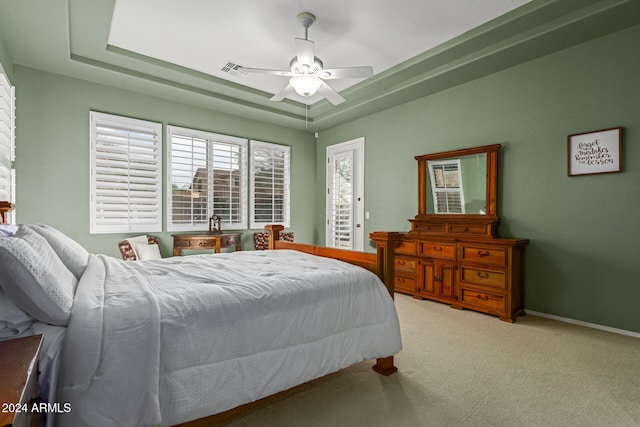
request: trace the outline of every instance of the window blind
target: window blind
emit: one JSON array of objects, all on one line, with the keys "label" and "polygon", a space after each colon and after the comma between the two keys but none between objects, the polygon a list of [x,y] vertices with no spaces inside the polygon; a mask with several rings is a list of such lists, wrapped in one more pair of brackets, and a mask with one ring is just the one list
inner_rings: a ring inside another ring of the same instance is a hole
[{"label": "window blind", "polygon": [[15,159],[15,89],[10,83],[4,74],[0,72],[0,200],[15,203],[15,173],[12,169],[12,163]]},{"label": "window blind", "polygon": [[171,190],[168,194],[168,208],[169,216],[167,227],[169,231],[188,230],[208,230],[208,217],[215,214],[221,218],[222,229],[235,229],[246,228],[247,224],[246,210],[247,206],[247,161],[246,157],[247,140],[240,138],[173,126],[167,126],[167,137],[170,147],[168,151],[168,184]]},{"label": "window blind", "polygon": [[331,199],[331,214],[330,218],[331,236],[331,246],[344,249],[353,249],[353,219],[354,215],[353,196],[353,170],[354,160],[352,152],[344,152],[332,157],[332,185],[328,192]]},{"label": "window blind", "polygon": [[94,112],[90,112],[91,132],[91,210],[90,233],[128,232],[157,232],[162,231],[161,179],[162,173],[161,153],[162,149],[162,125],[158,123]]},{"label": "window blind", "polygon": [[290,147],[258,141],[251,141],[251,228],[262,228],[268,224],[280,224],[290,228]]}]

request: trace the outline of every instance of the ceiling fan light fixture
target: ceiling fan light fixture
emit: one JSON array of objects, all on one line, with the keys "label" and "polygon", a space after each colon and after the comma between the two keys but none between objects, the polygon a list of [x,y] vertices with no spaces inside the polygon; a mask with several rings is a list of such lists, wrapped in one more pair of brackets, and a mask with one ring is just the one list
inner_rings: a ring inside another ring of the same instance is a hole
[{"label": "ceiling fan light fixture", "polygon": [[305,75],[291,77],[289,83],[299,95],[307,97],[315,94],[322,84],[322,81],[318,78],[313,76]]}]

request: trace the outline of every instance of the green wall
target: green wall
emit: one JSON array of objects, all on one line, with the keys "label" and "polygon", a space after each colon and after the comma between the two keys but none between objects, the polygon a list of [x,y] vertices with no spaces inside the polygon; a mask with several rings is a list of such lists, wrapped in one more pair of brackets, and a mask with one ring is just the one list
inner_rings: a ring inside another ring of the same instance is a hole
[{"label": "green wall", "polygon": [[12,62],[5,45],[2,39],[0,37],[0,73],[4,73],[8,78],[11,82],[13,78],[12,69]]},{"label": "green wall", "polygon": [[[92,110],[236,136],[283,144],[291,146],[292,187],[291,228],[296,232],[296,240],[311,243],[313,238],[313,218],[315,210],[315,195],[307,189],[313,188],[315,169],[315,139],[310,133],[182,104],[16,65],[14,71],[17,103],[16,122],[16,146],[17,218],[19,223],[46,223],[60,229],[78,241],[91,252],[119,256],[116,242],[128,235],[120,234],[89,235],[89,111]],[[169,232],[159,233],[162,255],[171,255],[172,239]],[[243,243],[247,248],[253,245],[251,232],[243,235]]]},{"label": "green wall", "polygon": [[[507,237],[530,238],[526,256],[525,304],[527,309],[627,330],[640,332],[640,281],[638,277],[640,229],[637,221],[640,204],[640,58],[639,49],[640,27],[636,26],[439,93],[321,132],[317,145],[316,191],[322,195],[325,181],[323,162],[326,146],[364,136],[366,156],[365,205],[371,216],[366,222],[366,233],[378,230],[406,231],[410,228],[407,220],[417,214],[417,163],[413,156],[453,149],[500,143],[499,194],[500,235]],[[623,127],[622,173],[567,177],[567,135],[619,126]],[[319,214],[315,223],[323,244],[324,216]]]}]

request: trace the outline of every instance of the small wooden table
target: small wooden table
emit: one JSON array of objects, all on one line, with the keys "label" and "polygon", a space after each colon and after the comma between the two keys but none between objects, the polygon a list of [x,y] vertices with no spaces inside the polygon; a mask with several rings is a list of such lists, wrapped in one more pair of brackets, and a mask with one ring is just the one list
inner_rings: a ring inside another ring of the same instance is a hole
[{"label": "small wooden table", "polygon": [[235,251],[241,251],[241,233],[207,233],[203,234],[176,234],[172,235],[173,239],[173,256],[180,256],[183,249],[213,249],[216,253],[220,253],[221,249],[227,247],[235,247]]},{"label": "small wooden table", "polygon": [[36,335],[20,338],[10,339],[0,342],[0,402],[3,406],[0,412],[0,426],[40,426],[40,410],[32,411],[34,402],[37,406],[39,395],[37,377],[38,373],[37,360],[43,335]]}]

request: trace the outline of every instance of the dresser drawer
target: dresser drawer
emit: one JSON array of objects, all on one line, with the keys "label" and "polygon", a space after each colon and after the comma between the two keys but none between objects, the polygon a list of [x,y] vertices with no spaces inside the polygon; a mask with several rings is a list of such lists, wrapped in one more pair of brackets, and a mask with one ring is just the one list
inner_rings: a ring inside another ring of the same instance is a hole
[{"label": "dresser drawer", "polygon": [[193,239],[176,239],[174,242],[174,247],[178,248],[193,249],[197,249],[201,248],[204,249],[208,249],[215,248],[215,241],[207,239],[191,238]]},{"label": "dresser drawer", "polygon": [[502,289],[506,288],[505,272],[501,271],[497,271],[475,268],[462,265],[461,270],[461,275],[460,277],[461,281],[468,283],[492,287]]},{"label": "dresser drawer", "polygon": [[451,233],[466,234],[464,233],[475,234],[486,234],[486,226],[482,224],[477,225],[475,224],[450,224],[447,230]]},{"label": "dresser drawer", "polygon": [[229,235],[221,238],[221,247],[230,246],[235,246],[240,244],[240,235]]},{"label": "dresser drawer", "polygon": [[495,312],[503,312],[505,309],[505,297],[502,295],[498,295],[475,290],[462,287],[460,296],[462,303],[475,306]]},{"label": "dresser drawer", "polygon": [[395,291],[408,293],[413,294],[416,289],[416,282],[415,277],[411,277],[395,276],[394,279],[394,285]]},{"label": "dresser drawer", "polygon": [[195,248],[210,249],[215,248],[215,241],[207,239],[193,239],[188,242],[190,242],[190,246],[191,248]]},{"label": "dresser drawer", "polygon": [[402,240],[404,241],[400,241],[398,245],[395,249],[395,253],[398,254],[415,255],[416,249],[416,245],[415,241],[407,240]]},{"label": "dresser drawer", "polygon": [[476,262],[499,266],[506,266],[507,249],[503,247],[490,247],[462,244],[461,247],[461,260],[464,261]]},{"label": "dresser drawer", "polygon": [[396,274],[407,275],[415,275],[416,269],[416,263],[415,259],[412,259],[396,257],[394,261],[395,270]]},{"label": "dresser drawer", "polygon": [[455,243],[444,243],[438,242],[420,241],[420,254],[436,258],[447,259],[455,260],[456,256],[456,247]]}]

